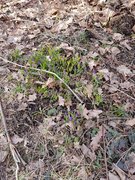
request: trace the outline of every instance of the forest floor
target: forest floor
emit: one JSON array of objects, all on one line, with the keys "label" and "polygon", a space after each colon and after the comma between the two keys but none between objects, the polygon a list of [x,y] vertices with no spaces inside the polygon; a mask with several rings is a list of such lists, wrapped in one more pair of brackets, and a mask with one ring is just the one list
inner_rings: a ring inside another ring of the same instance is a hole
[{"label": "forest floor", "polygon": [[17,1],[1,0],[0,5],[0,99],[2,105],[0,109],[1,118],[0,127],[0,180],[7,180],[102,180],[135,180],[135,4],[131,1],[95,1],[59,0],[53,1],[41,0],[21,0]]}]

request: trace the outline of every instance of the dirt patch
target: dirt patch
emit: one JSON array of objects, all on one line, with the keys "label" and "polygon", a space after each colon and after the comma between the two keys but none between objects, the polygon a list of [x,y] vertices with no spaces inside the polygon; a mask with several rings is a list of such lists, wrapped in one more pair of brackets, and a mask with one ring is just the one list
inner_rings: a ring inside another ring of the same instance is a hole
[{"label": "dirt patch", "polygon": [[135,19],[134,16],[130,15],[126,13],[123,14],[114,16],[115,17],[112,17],[109,23],[110,27],[111,28],[115,31],[113,32],[116,32],[127,35],[131,35],[132,31],[132,29],[135,23]]}]

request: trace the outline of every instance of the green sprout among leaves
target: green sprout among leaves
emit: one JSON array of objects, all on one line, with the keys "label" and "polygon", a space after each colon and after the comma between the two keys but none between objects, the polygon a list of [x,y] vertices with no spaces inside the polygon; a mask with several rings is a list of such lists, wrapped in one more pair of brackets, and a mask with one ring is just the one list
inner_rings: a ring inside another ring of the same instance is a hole
[{"label": "green sprout among leaves", "polygon": [[69,77],[72,77],[82,73],[84,69],[84,64],[83,66],[80,62],[80,58],[78,56],[72,57],[68,59],[62,55],[62,53],[58,50],[51,47],[45,47],[35,52],[35,54],[29,58],[29,63],[31,66],[41,68],[41,69],[50,71],[56,73],[58,76],[63,77],[65,78],[63,79],[67,81],[65,82],[69,82]]},{"label": "green sprout among leaves", "polygon": [[20,59],[22,55],[21,56],[21,52],[17,49],[16,49],[11,53],[10,58],[11,56],[11,60],[16,61]]},{"label": "green sprout among leaves", "polygon": [[98,106],[103,103],[103,99],[102,94],[99,93],[99,87],[101,86],[102,80],[102,75],[100,74],[96,75],[93,75],[92,79],[93,87],[94,87],[93,90],[94,104]]},{"label": "green sprout among leaves", "polygon": [[117,105],[113,105],[112,110],[113,114],[119,117],[123,117],[127,114],[126,113],[123,107]]}]

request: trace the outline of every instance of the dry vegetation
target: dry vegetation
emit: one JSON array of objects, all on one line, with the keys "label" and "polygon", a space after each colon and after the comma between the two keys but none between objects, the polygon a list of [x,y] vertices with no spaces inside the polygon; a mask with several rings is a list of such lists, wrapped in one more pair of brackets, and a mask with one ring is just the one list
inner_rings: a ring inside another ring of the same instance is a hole
[{"label": "dry vegetation", "polygon": [[118,1],[114,0],[91,0],[87,1],[81,0],[58,0],[54,1],[40,0],[12,0],[0,1],[0,87],[0,112],[1,116],[0,129],[0,178],[3,180],[106,180],[135,180],[135,68],[135,6],[134,1],[128,0],[122,0]]}]

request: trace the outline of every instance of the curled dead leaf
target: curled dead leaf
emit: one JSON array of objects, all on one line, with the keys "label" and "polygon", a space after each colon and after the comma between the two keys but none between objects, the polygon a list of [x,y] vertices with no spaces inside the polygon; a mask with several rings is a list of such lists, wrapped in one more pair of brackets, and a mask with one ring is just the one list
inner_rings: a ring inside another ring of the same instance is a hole
[{"label": "curled dead leaf", "polygon": [[135,34],[135,24],[132,29],[134,32]]},{"label": "curled dead leaf", "polygon": [[23,93],[18,93],[17,96],[18,101],[21,101],[23,99],[24,95]]},{"label": "curled dead leaf", "polygon": [[57,47],[57,49],[62,49],[66,51],[70,52],[74,54],[75,52],[75,51],[74,47],[69,46],[67,43],[61,43],[60,46]]},{"label": "curled dead leaf", "polygon": [[130,173],[130,174],[134,175],[135,173],[135,153],[133,152],[131,152],[128,156],[126,162],[126,164]]},{"label": "curled dead leaf", "polygon": [[79,171],[77,176],[82,179],[85,180],[88,178],[87,172],[86,171],[85,166],[83,166],[79,168]]},{"label": "curled dead leaf", "polygon": [[29,101],[35,101],[37,97],[37,94],[35,93],[31,95],[29,95],[28,100]]},{"label": "curled dead leaf", "polygon": [[119,41],[123,39],[123,35],[119,33],[114,33],[113,36],[113,38],[115,41]]},{"label": "curled dead leaf", "polygon": [[0,154],[0,162],[4,162],[8,154],[8,151],[2,151],[1,149]]},{"label": "curled dead leaf", "polygon": [[102,125],[101,127],[100,125],[99,130],[95,137],[92,138],[92,143],[91,141],[90,146],[92,149],[94,151],[98,149],[99,145],[100,142],[102,137],[103,137],[105,133],[105,129]]},{"label": "curled dead leaf", "polygon": [[0,137],[0,162],[4,162],[8,154],[8,143],[6,138],[1,132]]},{"label": "curled dead leaf", "polygon": [[117,67],[117,71],[121,74],[122,74],[126,75],[124,76],[132,74],[131,70],[124,65],[121,65]]},{"label": "curled dead leaf", "polygon": [[90,70],[94,70],[92,69],[97,66],[96,62],[94,60],[90,60],[92,61],[88,62],[88,67],[89,65]]},{"label": "curled dead leaf", "polygon": [[20,104],[19,105],[19,106],[17,110],[17,111],[21,111],[25,110],[28,106],[28,104],[23,102]]},{"label": "curled dead leaf", "polygon": [[45,84],[41,86],[44,88],[45,87],[51,88],[55,87],[56,84],[54,79],[52,78],[48,78]]},{"label": "curled dead leaf", "polygon": [[113,47],[111,48],[112,56],[115,57],[116,57],[116,55],[120,53],[120,51],[117,47]]},{"label": "curled dead leaf", "polygon": [[120,169],[116,164],[113,164],[113,168],[114,170],[118,175],[120,180],[126,180],[127,179],[126,176],[125,172]]},{"label": "curled dead leaf", "polygon": [[85,87],[88,98],[91,98],[93,90],[93,85],[92,84],[88,84],[87,86],[86,84],[86,89]]},{"label": "curled dead leaf", "polygon": [[84,143],[81,147],[81,149],[84,155],[88,157],[93,161],[96,160],[96,156],[94,152],[92,152]]},{"label": "curled dead leaf", "polygon": [[19,137],[19,136],[15,134],[11,139],[13,143],[13,144],[17,144],[23,142],[24,139]]},{"label": "curled dead leaf", "polygon": [[124,89],[128,89],[134,86],[134,84],[128,81],[124,81],[126,82],[120,83],[120,87]]},{"label": "curled dead leaf", "polygon": [[99,70],[100,74],[101,72],[106,81],[110,80],[110,77],[111,75],[108,69],[103,69]]},{"label": "curled dead leaf", "polygon": [[132,49],[128,43],[130,41],[127,40],[125,40],[119,43],[124,46],[130,51]]},{"label": "curled dead leaf", "polygon": [[9,69],[4,67],[0,67],[0,75],[5,75],[9,73],[11,71]]},{"label": "curled dead leaf", "polygon": [[111,172],[109,172],[109,176],[108,174],[109,178],[109,180],[120,180],[119,176]]},{"label": "curled dead leaf", "polygon": [[135,124],[135,118],[127,120],[125,124],[130,126],[134,126]]},{"label": "curled dead leaf", "polygon": [[65,100],[62,96],[58,96],[59,99],[58,100],[59,106],[64,106],[65,104]]}]

